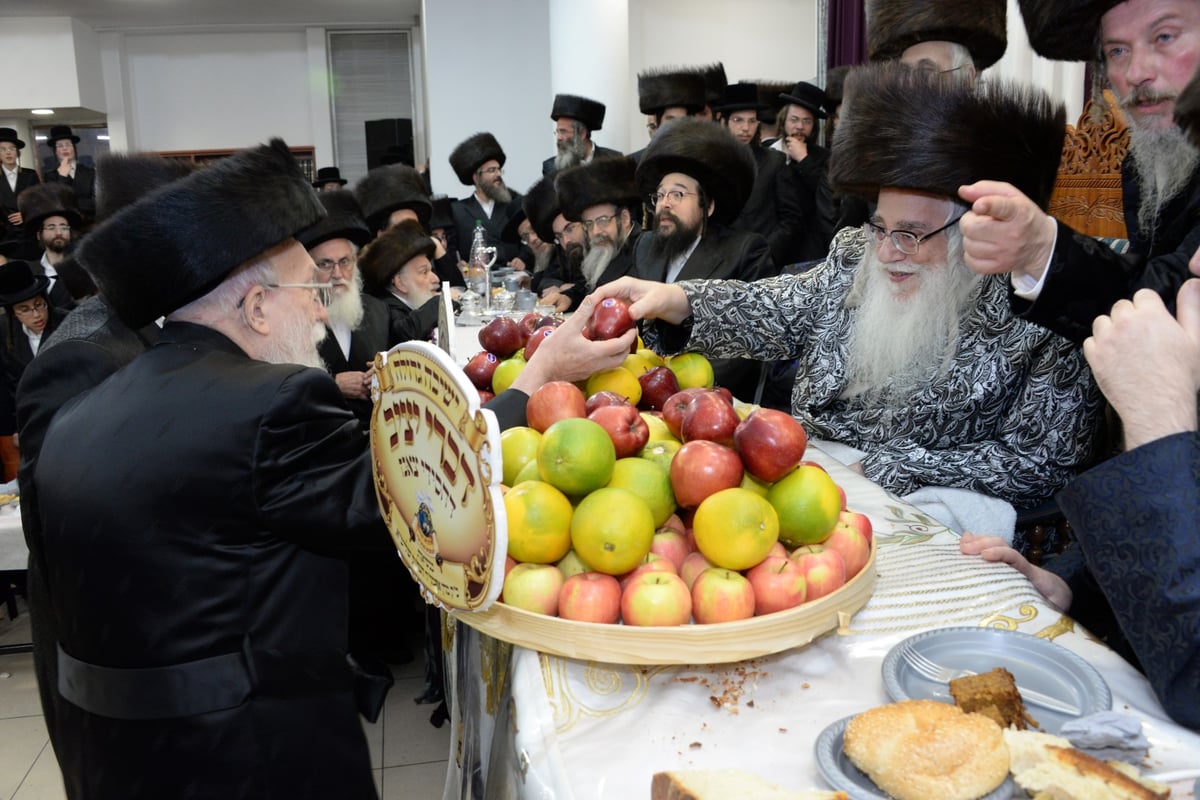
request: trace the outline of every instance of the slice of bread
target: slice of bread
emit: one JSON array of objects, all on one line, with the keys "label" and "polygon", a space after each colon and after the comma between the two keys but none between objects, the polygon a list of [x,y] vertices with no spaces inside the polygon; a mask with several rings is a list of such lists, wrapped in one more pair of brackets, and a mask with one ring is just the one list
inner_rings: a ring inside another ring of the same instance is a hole
[{"label": "slice of bread", "polygon": [[847,726],[844,738],[844,752],[858,768],[867,774],[876,785],[897,800],[972,800],[983,796],[1000,786],[1009,774],[1009,754],[999,725],[983,715],[965,713],[956,706],[931,700],[907,700],[871,709],[852,719]]},{"label": "slice of bread", "polygon": [[1102,762],[1072,747],[1064,739],[1039,733],[1009,729],[1003,732],[1012,754],[1012,772],[1017,784],[1032,796],[1049,800],[1165,800],[1171,794],[1168,786],[1142,780],[1136,769],[1120,762]]},{"label": "slice of bread", "polygon": [[783,788],[752,773],[734,769],[718,769],[714,770],[683,770],[659,772],[652,777],[651,800],[731,800],[751,797],[755,800],[849,800],[844,792],[817,791],[796,791]]}]

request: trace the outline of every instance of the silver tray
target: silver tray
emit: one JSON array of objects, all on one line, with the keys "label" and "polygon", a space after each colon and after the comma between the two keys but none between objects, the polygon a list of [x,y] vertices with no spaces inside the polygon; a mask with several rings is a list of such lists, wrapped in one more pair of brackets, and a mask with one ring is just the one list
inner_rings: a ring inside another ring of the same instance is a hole
[{"label": "silver tray", "polygon": [[[845,754],[843,744],[845,727],[853,717],[846,717],[825,728],[817,738],[814,750],[818,767],[823,777],[834,789],[843,791],[853,800],[888,800],[889,796],[884,792],[864,773],[855,766]],[[1013,796],[1014,784],[1011,775],[999,786],[980,800],[1007,800]]]},{"label": "silver tray", "polygon": [[1081,713],[1073,715],[1026,703],[1027,711],[1040,725],[1042,731],[1056,734],[1064,723],[1075,718],[1110,709],[1112,701],[1110,689],[1098,671],[1077,654],[1049,640],[1018,632],[995,628],[957,627],[933,630],[917,634],[894,646],[886,655],[882,664],[882,676],[887,693],[892,700],[931,699],[953,703],[947,684],[934,682],[917,673],[900,654],[905,642],[940,666],[984,672],[1001,666],[1011,672],[1018,685],[1077,706]]}]

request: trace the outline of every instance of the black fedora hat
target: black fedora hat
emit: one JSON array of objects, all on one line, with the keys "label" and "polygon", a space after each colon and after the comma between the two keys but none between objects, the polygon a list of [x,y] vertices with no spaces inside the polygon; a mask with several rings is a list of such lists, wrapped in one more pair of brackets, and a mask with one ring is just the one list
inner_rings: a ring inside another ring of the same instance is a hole
[{"label": "black fedora hat", "polygon": [[53,149],[59,140],[68,139],[73,143],[76,144],[80,141],[80,137],[74,134],[69,126],[65,125],[57,125],[52,127],[46,141],[47,146]]},{"label": "black fedora hat", "polygon": [[712,111],[726,114],[738,111],[748,110],[759,111],[765,110],[770,107],[759,101],[757,84],[748,82],[738,82],[727,86],[719,105],[713,106]]},{"label": "black fedora hat", "polygon": [[346,185],[348,181],[340,176],[340,171],[337,166],[319,168],[312,184],[315,188],[319,188],[326,183],[335,182],[342,186]]},{"label": "black fedora hat", "polygon": [[11,306],[47,292],[50,284],[49,279],[43,275],[34,275],[28,263],[22,260],[11,260],[0,266],[0,305]]},{"label": "black fedora hat", "polygon": [[824,108],[828,102],[826,94],[818,87],[810,83],[801,81],[795,84],[790,91],[779,96],[785,103],[799,105],[809,110],[817,119],[824,119],[828,116]]},{"label": "black fedora hat", "polygon": [[25,148],[25,142],[18,137],[15,129],[7,127],[0,127],[0,142],[9,142],[15,144],[19,150]]},{"label": "black fedora hat", "polygon": [[319,198],[327,214],[311,226],[296,234],[295,238],[309,251],[321,243],[334,239],[346,239],[361,247],[371,240],[373,235],[364,218],[360,206],[351,190],[340,189],[332,191],[321,192]]}]

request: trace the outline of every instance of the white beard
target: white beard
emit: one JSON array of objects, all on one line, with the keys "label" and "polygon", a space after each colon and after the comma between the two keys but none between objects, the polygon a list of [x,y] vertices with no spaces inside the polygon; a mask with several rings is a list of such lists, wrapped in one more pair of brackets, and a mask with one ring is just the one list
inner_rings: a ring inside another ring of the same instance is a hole
[{"label": "white beard", "polygon": [[1165,129],[1141,127],[1132,115],[1126,115],[1131,131],[1131,150],[1137,170],[1141,194],[1138,215],[1139,229],[1147,239],[1152,237],[1163,208],[1185,188],[1200,162],[1200,154],[1183,132],[1173,125]]},{"label": "white beard", "polygon": [[588,284],[589,288],[595,290],[597,282],[618,251],[618,247],[611,245],[597,245],[593,244],[584,257],[581,264],[581,270]]},{"label": "white beard", "polygon": [[340,323],[348,326],[350,330],[356,330],[361,323],[365,313],[362,300],[362,280],[361,273],[356,269],[354,273],[354,279],[349,291],[335,292],[327,311],[331,325]]},{"label": "white beard", "polygon": [[321,369],[326,369],[316,347],[325,339],[327,330],[324,324],[318,322],[311,325],[304,320],[303,316],[297,314],[286,318],[260,347],[259,360],[275,364],[294,364]]},{"label": "white beard", "polygon": [[907,279],[920,281],[912,297],[900,298],[887,276],[885,266],[878,260],[876,247],[868,246],[858,270],[850,297],[859,299],[848,346],[846,399],[866,395],[872,401],[895,403],[911,397],[931,379],[945,371],[956,357],[962,311],[973,301],[983,277],[971,271],[953,251],[948,264],[923,266],[918,277]]}]

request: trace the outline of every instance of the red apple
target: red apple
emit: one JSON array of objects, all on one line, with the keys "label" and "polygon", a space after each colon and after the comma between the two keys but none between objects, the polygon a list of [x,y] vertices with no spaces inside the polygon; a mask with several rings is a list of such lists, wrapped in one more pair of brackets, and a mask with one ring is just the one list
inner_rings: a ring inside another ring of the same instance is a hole
[{"label": "red apple", "polygon": [[579,621],[614,624],[620,620],[621,587],[614,576],[596,572],[582,572],[566,578],[559,593],[558,610],[560,618]]},{"label": "red apple", "polygon": [[668,368],[664,366],[657,366],[639,375],[638,380],[642,390],[642,395],[638,405],[642,409],[650,411],[661,411],[671,397],[680,391],[678,381],[674,373]]},{"label": "red apple", "polygon": [[838,489],[839,495],[841,499],[841,507],[843,511],[847,510],[847,497],[844,488],[838,485]]},{"label": "red apple", "polygon": [[603,390],[594,393],[587,398],[585,405],[586,413],[590,414],[598,408],[608,406],[619,406],[630,405],[628,399],[619,393],[607,390]]},{"label": "red apple", "polygon": [[617,459],[638,455],[649,439],[649,427],[635,406],[627,403],[623,405],[602,406],[587,414],[587,418],[602,426],[613,441]]},{"label": "red apple", "polygon": [[528,425],[538,431],[543,432],[552,424],[560,419],[582,417],[586,416],[584,393],[575,384],[565,381],[551,381],[542,385],[531,394],[526,405],[526,417]]},{"label": "red apple", "polygon": [[842,512],[843,516],[835,525],[833,532],[823,543],[826,548],[836,551],[842,556],[845,570],[845,579],[848,581],[860,572],[869,560],[871,547],[870,541],[864,536],[859,528],[844,519],[846,512]]},{"label": "red apple", "polygon": [[807,586],[807,594],[806,601],[811,601],[829,594],[844,585],[846,578],[845,564],[839,552],[820,545],[804,545],[792,552],[791,558],[800,568],[804,575]]},{"label": "red apple", "polygon": [[492,378],[500,359],[493,353],[483,350],[473,355],[464,367],[464,371],[471,382],[478,390],[490,390],[492,383]]},{"label": "red apple", "polygon": [[792,608],[799,605],[805,601],[807,588],[803,571],[797,563],[788,558],[771,555],[748,571],[746,575],[753,589],[755,597],[755,614],[762,615]]},{"label": "red apple", "polygon": [[550,327],[552,328],[560,326],[564,321],[563,319],[555,316],[547,315],[541,317],[537,327]]},{"label": "red apple", "polygon": [[731,390],[723,386],[714,386],[712,390],[728,403],[732,406],[734,399]]},{"label": "red apple", "polygon": [[518,327],[521,329],[526,340],[537,328],[541,326],[540,322],[543,316],[535,312],[528,312],[518,322]]},{"label": "red apple", "polygon": [[676,567],[670,560],[650,551],[643,560],[632,570],[619,577],[620,586],[623,590],[639,576],[648,573],[664,572],[678,574]]},{"label": "red apple", "polygon": [[524,357],[526,361],[531,359],[543,340],[554,332],[555,326],[542,326],[535,330],[527,339],[524,349]]},{"label": "red apple", "polygon": [[782,542],[776,541],[769,550],[767,557],[771,557],[776,556],[786,558],[790,555]]},{"label": "red apple", "polygon": [[687,624],[691,618],[692,606],[691,595],[682,578],[670,572],[649,572],[639,576],[624,589],[621,600],[622,619],[626,625],[645,626],[671,626]]},{"label": "red apple", "polygon": [[670,470],[671,483],[678,505],[694,509],[703,499],[720,490],[739,486],[743,476],[743,466],[736,452],[730,448],[707,440],[697,440],[683,444],[672,460]]},{"label": "red apple", "polygon": [[559,594],[564,583],[563,574],[554,564],[517,563],[504,579],[503,592],[504,602],[508,605],[534,612],[553,616],[557,615]]},{"label": "red apple", "polygon": [[685,443],[696,440],[708,440],[729,446],[733,446],[733,434],[740,421],[732,406],[718,394],[710,391],[693,398],[684,411],[681,422],[681,438]]},{"label": "red apple", "polygon": [[671,433],[677,439],[681,438],[682,417],[684,412],[693,398],[712,390],[701,387],[694,387],[688,389],[684,389],[669,397],[662,408],[663,419]]},{"label": "red apple", "polygon": [[650,552],[670,561],[674,564],[677,573],[680,570],[686,557],[689,552],[686,539],[683,533],[668,527],[659,527],[653,537]]},{"label": "red apple", "polygon": [[788,413],[770,408],[758,408],[738,424],[734,432],[734,444],[747,470],[756,477],[769,483],[777,481],[797,466],[802,459],[807,445],[807,434],[798,421]]},{"label": "red apple", "polygon": [[634,322],[629,312],[629,304],[621,298],[609,297],[600,301],[593,310],[589,325],[592,340],[606,340],[618,338],[634,326]]},{"label": "red apple", "polygon": [[686,527],[683,521],[677,513],[671,515],[663,524],[660,528],[668,528],[676,531],[682,534],[686,532]]},{"label": "red apple", "polygon": [[692,586],[692,610],[695,623],[707,624],[747,619],[755,615],[755,595],[749,580],[737,571],[719,568],[708,568],[697,576]]},{"label": "red apple", "polygon": [[870,542],[873,538],[873,530],[872,525],[868,516],[864,514],[847,510],[843,505],[843,510],[839,517],[839,521],[843,521],[859,530],[864,537]]},{"label": "red apple", "polygon": [[478,341],[484,349],[495,354],[501,358],[507,358],[524,346],[527,336],[512,318],[505,316],[500,316],[493,319],[481,328],[478,334]]},{"label": "red apple", "polygon": [[699,551],[691,551],[685,558],[680,568],[679,573],[690,590],[694,584],[697,577],[706,570],[715,566]]},{"label": "red apple", "polygon": [[481,404],[484,404],[494,399],[495,395],[492,391],[484,389],[478,390]]}]

